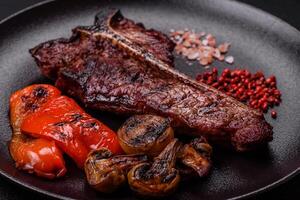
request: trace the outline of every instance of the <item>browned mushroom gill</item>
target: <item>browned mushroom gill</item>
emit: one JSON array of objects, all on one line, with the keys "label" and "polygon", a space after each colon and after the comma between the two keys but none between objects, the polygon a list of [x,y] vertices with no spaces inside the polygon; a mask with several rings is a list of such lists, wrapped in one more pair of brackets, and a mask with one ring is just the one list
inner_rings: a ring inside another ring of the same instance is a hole
[{"label": "browned mushroom gill", "polygon": [[124,151],[128,154],[143,153],[152,157],[156,156],[169,144],[174,137],[173,129],[171,128],[169,119],[154,115],[136,115],[129,118],[118,131],[118,136],[120,144]]},{"label": "browned mushroom gill", "polygon": [[130,169],[135,165],[143,163],[147,161],[147,156],[143,155],[123,155],[113,156],[112,152],[105,148],[101,148],[90,153],[85,163],[85,171],[88,182],[92,187],[101,192],[107,193],[112,192],[116,189],[127,182],[127,174]]},{"label": "browned mushroom gill", "polygon": [[154,162],[152,164],[148,163],[145,163],[137,165],[130,170],[128,174],[128,182],[131,189],[140,195],[145,196],[156,196],[156,197],[169,195],[176,189],[179,183],[180,179],[179,171],[176,168],[175,170],[176,156],[180,144],[177,139],[173,139],[165,148],[159,155],[158,157],[154,158]]}]

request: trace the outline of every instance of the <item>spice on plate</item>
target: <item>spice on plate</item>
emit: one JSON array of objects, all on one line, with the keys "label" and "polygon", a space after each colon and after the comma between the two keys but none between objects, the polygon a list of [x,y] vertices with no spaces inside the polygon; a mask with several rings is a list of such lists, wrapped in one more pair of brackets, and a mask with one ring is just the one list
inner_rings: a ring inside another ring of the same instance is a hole
[{"label": "spice on plate", "polygon": [[[275,76],[271,76],[267,79],[262,72],[256,72],[255,74],[251,74],[248,70],[242,69],[235,69],[231,70],[227,68],[223,70],[222,74],[218,78],[218,70],[213,67],[212,71],[197,75],[196,80],[210,85],[219,90],[226,93],[226,94],[235,98],[238,100],[247,104],[251,107],[262,111],[266,113],[268,109],[277,106],[281,103],[281,92],[277,89]],[[272,118],[278,117],[276,111],[272,110],[271,113]]]},{"label": "spice on plate", "polygon": [[228,51],[230,47],[230,43],[226,42],[218,45],[215,37],[211,34],[207,34],[204,32],[196,33],[187,29],[181,30],[176,31],[171,29],[171,39],[176,43],[175,52],[185,57],[189,60],[197,60],[200,64],[204,66],[208,66],[214,62],[215,60],[224,61],[229,64],[234,64],[234,56],[224,56]]},{"label": "spice on plate", "polygon": [[277,112],[276,111],[272,111],[271,114],[272,118],[275,118],[273,119],[277,118]]}]

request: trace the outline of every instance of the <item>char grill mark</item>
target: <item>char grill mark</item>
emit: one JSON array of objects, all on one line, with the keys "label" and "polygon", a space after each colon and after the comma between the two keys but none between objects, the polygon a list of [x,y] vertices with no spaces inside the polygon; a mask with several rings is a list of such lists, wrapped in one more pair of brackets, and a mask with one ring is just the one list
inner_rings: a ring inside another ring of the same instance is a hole
[{"label": "char grill mark", "polygon": [[[243,151],[272,140],[272,128],[265,120],[262,113],[250,108],[230,97],[205,84],[196,82],[185,75],[172,68],[172,58],[171,53],[174,47],[173,43],[164,35],[157,31],[145,29],[142,25],[138,25],[122,16],[120,12],[115,10],[106,10],[97,15],[94,26],[80,27],[73,30],[73,35],[69,40],[61,39],[44,43],[31,50],[32,54],[44,75],[55,80],[57,86],[81,101],[88,107],[101,110],[106,110],[118,113],[128,113],[133,114],[148,113],[157,114],[172,118],[172,125],[186,128],[195,135],[203,135],[212,140],[217,140],[223,143],[231,143],[238,151]],[[132,35],[139,35],[139,37],[132,37]]]},{"label": "char grill mark", "polygon": [[152,115],[143,115],[143,118],[135,117],[133,117],[127,120],[123,126],[125,126],[126,127],[124,131],[124,137],[127,137],[132,138],[127,142],[131,145],[142,145],[146,143],[146,144],[154,142],[165,133],[166,130],[170,127],[170,123],[169,119],[160,117],[158,116],[153,117]]}]

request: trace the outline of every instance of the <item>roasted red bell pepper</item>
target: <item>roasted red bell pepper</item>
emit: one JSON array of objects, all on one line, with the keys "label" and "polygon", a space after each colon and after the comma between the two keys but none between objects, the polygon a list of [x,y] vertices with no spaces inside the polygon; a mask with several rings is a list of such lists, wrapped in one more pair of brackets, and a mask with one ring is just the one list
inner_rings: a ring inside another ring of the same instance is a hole
[{"label": "roasted red bell pepper", "polygon": [[65,96],[61,96],[51,100],[44,105],[43,108],[25,118],[21,126],[21,131],[34,137],[39,138],[43,138],[55,141],[59,148],[67,154],[77,163],[78,167],[82,168],[90,150],[94,150],[100,147],[105,147],[112,151],[113,153],[118,154],[122,152],[121,148],[118,141],[117,136],[113,131],[99,121],[89,115],[73,100]]},{"label": "roasted red bell pepper", "polygon": [[66,173],[65,163],[61,152],[54,142],[44,139],[36,139],[21,133],[20,126],[24,119],[29,115],[40,110],[47,102],[56,97],[60,96],[60,91],[53,86],[40,84],[41,85],[33,85],[18,91],[11,95],[10,102],[10,119],[13,130],[13,134],[9,146],[10,153],[15,162],[17,168],[33,173],[37,175],[51,179],[62,176]]}]

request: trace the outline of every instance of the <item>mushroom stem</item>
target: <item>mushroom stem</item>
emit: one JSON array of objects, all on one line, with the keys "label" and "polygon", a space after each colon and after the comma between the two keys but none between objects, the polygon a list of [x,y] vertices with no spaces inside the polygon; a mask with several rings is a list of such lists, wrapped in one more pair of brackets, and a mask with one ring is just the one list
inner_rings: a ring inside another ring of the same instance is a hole
[{"label": "mushroom stem", "polygon": [[183,145],[180,150],[177,157],[181,164],[180,171],[183,174],[188,175],[188,174],[193,172],[193,171],[197,172],[200,177],[206,176],[210,170],[211,166],[211,159],[212,147],[209,145],[204,137],[199,137],[201,138],[196,138],[194,139],[188,144]]},{"label": "mushroom stem", "polygon": [[162,175],[168,173],[170,169],[175,167],[176,161],[176,155],[178,150],[180,146],[180,144],[177,139],[174,139],[170,144],[166,146],[166,147],[161,153],[158,157],[154,158],[154,161],[150,170],[149,169],[149,173],[157,174]]},{"label": "mushroom stem", "polygon": [[178,185],[180,180],[180,176],[178,170],[174,168],[176,161],[176,155],[180,144],[177,139],[173,139],[165,148],[159,155],[158,157],[154,158],[154,161],[152,165],[149,163],[140,164],[134,167],[129,171],[128,176],[128,181],[130,188],[139,194],[145,196],[165,196],[171,193],[175,190]]}]

